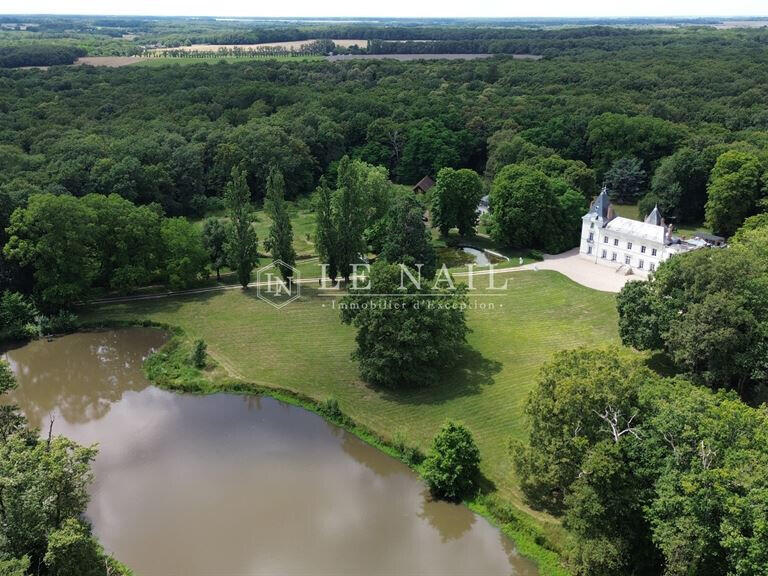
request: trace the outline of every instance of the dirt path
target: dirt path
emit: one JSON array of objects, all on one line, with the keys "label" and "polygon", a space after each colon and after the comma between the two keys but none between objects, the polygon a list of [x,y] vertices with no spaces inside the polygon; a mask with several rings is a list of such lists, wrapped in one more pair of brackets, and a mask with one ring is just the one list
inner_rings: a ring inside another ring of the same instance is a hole
[{"label": "dirt path", "polygon": [[[592,289],[600,291],[617,293],[629,281],[646,279],[639,276],[626,276],[615,272],[612,267],[600,266],[580,257],[576,248],[568,252],[557,255],[547,255],[542,262],[507,268],[476,270],[470,274],[474,277],[505,274],[523,271],[550,270],[558,272],[566,276],[575,282]],[[91,300],[87,304],[106,304],[159,299],[179,296],[203,294],[220,291],[242,289],[238,283],[234,285],[219,285],[201,288],[163,292],[151,294],[113,297]],[[316,284],[320,281],[319,277],[297,279],[297,284]],[[267,286],[266,282],[252,282],[247,287],[252,288]],[[452,276],[461,277],[468,277],[470,272],[457,272]]]}]

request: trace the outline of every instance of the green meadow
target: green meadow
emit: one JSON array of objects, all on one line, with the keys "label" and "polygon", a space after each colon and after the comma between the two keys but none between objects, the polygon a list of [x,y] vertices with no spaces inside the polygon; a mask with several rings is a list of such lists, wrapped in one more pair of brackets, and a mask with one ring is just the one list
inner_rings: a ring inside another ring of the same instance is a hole
[{"label": "green meadow", "polygon": [[345,414],[387,439],[397,432],[424,450],[444,419],[459,419],[470,427],[481,449],[484,473],[495,485],[501,495],[518,506],[522,506],[507,450],[509,438],[524,438],[526,427],[524,407],[541,365],[556,351],[577,346],[606,344],[618,340],[614,295],[590,290],[553,271],[521,271],[501,273],[494,279],[497,286],[507,281],[507,289],[489,296],[488,275],[475,278],[476,296],[471,296],[468,317],[471,330],[468,352],[462,357],[459,369],[444,373],[438,386],[407,391],[374,389],[360,380],[356,364],[350,356],[354,346],[354,328],[340,324],[337,298],[320,295],[315,285],[303,285],[300,299],[279,310],[257,299],[255,288],[245,291],[238,289],[157,300],[104,305],[92,308],[82,314],[85,321],[118,320],[150,320],[182,327],[190,338],[204,338],[211,354],[233,377],[262,386],[298,392],[320,401],[334,397]]}]

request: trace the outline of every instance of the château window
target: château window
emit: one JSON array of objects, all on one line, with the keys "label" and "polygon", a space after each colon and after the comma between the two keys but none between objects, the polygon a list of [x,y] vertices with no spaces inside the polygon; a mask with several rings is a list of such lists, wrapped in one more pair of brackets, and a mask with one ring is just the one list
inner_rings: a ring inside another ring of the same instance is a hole
[{"label": "ch\u00e2teau window", "polygon": [[616,260],[617,262],[617,253],[615,252],[612,253],[611,261],[615,262]]},{"label": "ch\u00e2teau window", "polygon": [[601,258],[604,259],[606,259],[607,255],[607,251],[606,250],[602,250]]},{"label": "ch\u00e2teau window", "polygon": [[604,238],[604,243],[608,243],[609,241],[609,239],[606,235]]},{"label": "ch\u00e2teau window", "polygon": [[592,242],[594,239],[594,233],[590,231],[588,241]]},{"label": "ch\u00e2teau window", "polygon": [[615,241],[613,242],[614,246],[618,246],[619,244],[619,239],[617,238],[613,240]]},{"label": "ch\u00e2teau window", "polygon": [[632,249],[632,242],[627,242],[627,249],[630,250]]},{"label": "ch\u00e2teau window", "polygon": [[646,246],[641,246],[641,253],[646,253]]},{"label": "ch\u00e2teau window", "polygon": [[656,268],[656,267],[655,263],[650,263],[649,266],[649,270],[652,272],[654,272]]},{"label": "ch\u00e2teau window", "polygon": [[654,248],[652,250],[652,256],[657,256],[657,250],[658,249]]},{"label": "ch\u00e2teau window", "polygon": [[644,260],[640,259],[638,263],[638,268],[640,269],[644,269]]},{"label": "ch\u00e2teau window", "polygon": [[626,265],[630,265],[631,263],[631,257],[629,256],[625,256],[624,262]]},{"label": "ch\u00e2teau window", "polygon": [[591,255],[593,250],[592,251],[592,246],[588,246],[587,253],[589,255]]}]

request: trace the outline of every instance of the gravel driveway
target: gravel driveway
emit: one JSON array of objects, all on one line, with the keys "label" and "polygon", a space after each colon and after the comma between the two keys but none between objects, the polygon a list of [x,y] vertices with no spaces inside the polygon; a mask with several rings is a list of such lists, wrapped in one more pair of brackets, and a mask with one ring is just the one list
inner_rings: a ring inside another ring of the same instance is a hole
[{"label": "gravel driveway", "polygon": [[645,276],[636,274],[628,276],[615,271],[615,267],[597,264],[579,256],[579,250],[577,248],[558,255],[546,255],[544,261],[537,263],[537,268],[541,270],[553,270],[561,273],[577,283],[596,290],[618,293],[627,282],[635,280],[646,280]]}]

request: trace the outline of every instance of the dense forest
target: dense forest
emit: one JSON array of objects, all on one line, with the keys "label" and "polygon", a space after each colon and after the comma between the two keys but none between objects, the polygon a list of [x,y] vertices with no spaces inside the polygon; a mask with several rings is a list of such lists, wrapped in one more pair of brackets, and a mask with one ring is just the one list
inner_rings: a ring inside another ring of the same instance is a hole
[{"label": "dense forest", "polygon": [[[393,181],[410,184],[445,167],[468,168],[486,176],[485,187],[506,164],[525,163],[551,176],[563,177],[589,201],[601,182],[632,182],[631,190],[617,200],[659,205],[676,222],[702,223],[708,198],[707,185],[715,183],[709,224],[718,232],[733,233],[743,219],[757,211],[762,197],[768,115],[765,109],[768,63],[760,32],[741,33],[687,30],[669,33],[670,44],[652,46],[659,31],[580,29],[542,33],[559,37],[604,38],[611,50],[575,49],[577,54],[527,62],[501,57],[478,61],[393,62],[262,61],[151,68],[54,67],[46,71],[7,71],[0,73],[0,216],[4,231],[13,211],[35,193],[117,195],[139,205],[157,204],[166,216],[200,216],[223,208],[223,192],[234,166],[244,167],[253,201],[262,202],[269,165],[275,165],[285,177],[285,198],[297,199],[313,191],[322,175],[334,186],[337,163],[344,154],[386,168]],[[728,183],[738,176],[754,173],[758,175],[745,201],[734,202]],[[717,159],[727,152],[716,183],[709,180]],[[5,264],[4,283],[20,281]]]},{"label": "dense forest", "polygon": [[[721,31],[696,27],[668,30],[594,26],[543,30],[513,26],[442,26],[437,23],[302,25],[296,23],[222,26],[205,19],[184,22],[132,19],[41,20],[33,31],[9,28],[0,32],[0,56],[8,66],[66,63],[81,53],[136,53],[140,46],[126,35],[143,34],[143,41],[174,47],[202,41],[234,43],[342,38],[371,39],[371,52],[498,52],[492,58],[462,61],[324,60],[281,59],[114,68],[54,66],[46,70],[0,70],[0,337],[29,337],[73,328],[72,305],[88,299],[94,288],[122,294],[156,284],[180,290],[227,266],[245,288],[263,249],[284,262],[283,277],[297,260],[288,200],[315,209],[314,247],[334,278],[351,279],[351,266],[361,254],[377,254],[374,281],[386,287],[397,279],[396,263],[424,263],[427,277],[437,268],[434,237],[422,218],[427,207],[442,238],[476,233],[478,199],[489,194],[488,240],[503,248],[557,252],[576,246],[582,216],[601,185],[606,185],[615,203],[631,205],[641,216],[657,205],[670,223],[706,229],[729,238],[728,250],[700,250],[665,261],[648,282],[630,282],[618,296],[619,333],[625,346],[649,351],[648,357],[624,350],[561,353],[543,370],[529,406],[530,441],[512,446],[512,457],[527,503],[563,518],[569,541],[557,550],[574,574],[764,575],[768,560],[766,541],[765,409],[750,408],[764,401],[768,379],[768,240],[768,33],[763,29]],[[423,314],[407,341],[397,316],[348,313],[341,319],[359,329],[356,355],[363,378],[371,385],[410,385],[408,374],[425,384],[451,358],[464,337],[463,316]],[[43,562],[63,529],[101,562],[103,555],[85,526],[56,522],[46,526],[32,544],[5,533],[12,555]],[[43,443],[26,439],[23,422],[14,420],[14,433],[0,438],[0,458],[30,450],[44,452]],[[267,239],[255,237],[253,206],[263,206],[272,223]],[[410,195],[409,188],[427,174],[437,182],[426,198]],[[501,53],[539,53],[541,60],[519,60]],[[88,452],[76,486],[86,486]],[[83,498],[67,515],[78,517]]]}]

